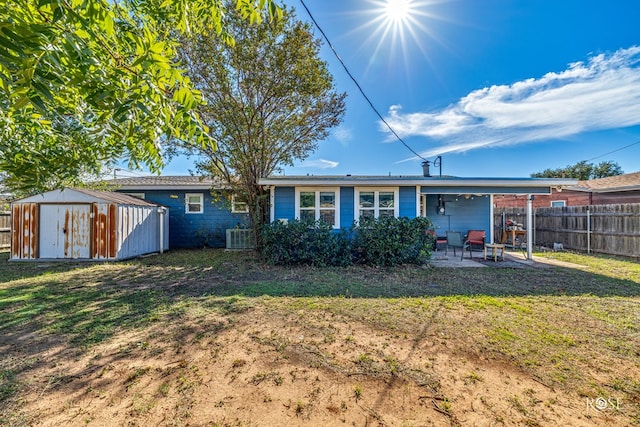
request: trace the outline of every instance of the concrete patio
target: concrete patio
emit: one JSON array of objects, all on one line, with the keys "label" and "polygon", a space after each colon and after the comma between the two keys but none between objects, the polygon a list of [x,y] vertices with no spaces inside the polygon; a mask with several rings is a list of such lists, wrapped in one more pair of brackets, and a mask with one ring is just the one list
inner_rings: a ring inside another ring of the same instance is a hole
[{"label": "concrete patio", "polygon": [[478,268],[486,267],[507,268],[544,267],[556,263],[549,259],[539,258],[534,256],[532,260],[527,260],[525,253],[519,250],[505,250],[503,259],[499,258],[495,263],[489,255],[485,261],[483,251],[473,251],[473,258],[471,259],[467,251],[461,260],[460,250],[456,251],[456,255],[450,250],[446,255],[444,251],[437,251],[433,252],[432,257],[427,264],[433,267]]}]

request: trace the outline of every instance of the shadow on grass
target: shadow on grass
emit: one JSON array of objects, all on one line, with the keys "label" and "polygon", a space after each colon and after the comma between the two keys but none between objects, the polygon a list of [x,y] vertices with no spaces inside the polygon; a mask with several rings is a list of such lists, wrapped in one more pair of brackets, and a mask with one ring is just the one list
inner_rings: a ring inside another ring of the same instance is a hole
[{"label": "shadow on grass", "polygon": [[[253,283],[246,283],[214,285],[209,292],[218,296],[240,295],[250,297],[262,296],[323,297],[382,298],[455,296],[477,296],[481,295],[498,297],[519,296],[565,296],[590,295],[602,297],[640,297],[640,285],[633,281],[612,278],[605,276],[558,267],[549,270],[515,269],[511,270],[503,269],[487,272],[483,269],[441,269],[425,272],[413,271],[380,273],[375,271],[367,277],[355,277],[347,272],[325,272],[322,277],[297,279],[257,281]],[[391,280],[385,280],[385,275],[392,276]]]},{"label": "shadow on grass", "polygon": [[91,261],[85,262],[70,261],[52,262],[16,261],[9,261],[9,250],[0,250],[0,283],[16,280],[25,279],[62,272],[87,268],[100,263]]},{"label": "shadow on grass", "polygon": [[[455,296],[557,296],[590,295],[602,297],[640,297],[640,283],[565,267],[537,268],[429,268],[418,266],[405,266],[394,268],[349,267],[345,268],[275,267],[266,265],[253,253],[236,253],[217,250],[183,250],[121,263],[99,264],[67,264],[7,263],[8,269],[0,274],[0,345],[23,329],[65,334],[72,337],[74,344],[87,345],[105,340],[117,330],[144,326],[167,316],[176,315],[190,299],[208,299],[221,310],[233,303],[215,298],[272,296],[277,297],[319,297],[386,298]],[[24,279],[11,284],[13,276]]]},{"label": "shadow on grass", "polygon": [[[20,388],[18,382],[22,374],[58,358],[69,358],[82,351],[121,333],[158,325],[162,328],[181,328],[181,319],[193,304],[206,312],[229,316],[248,309],[246,298],[264,296],[280,297],[397,298],[411,297],[542,296],[640,297],[639,282],[563,267],[539,268],[429,268],[418,266],[405,266],[394,268],[349,267],[345,268],[277,267],[265,265],[255,254],[226,252],[217,250],[186,250],[118,263],[6,263],[7,253],[0,254],[0,400],[0,413]],[[233,324],[206,325],[214,335]],[[129,356],[127,351],[109,356],[113,359]],[[189,330],[182,330],[180,337],[188,336]],[[99,367],[91,365],[84,374]],[[55,381],[64,383],[64,375]]]},{"label": "shadow on grass", "polygon": [[[9,270],[0,274],[0,351],[10,342],[21,343],[21,338],[35,331],[47,334],[63,334],[76,346],[88,346],[106,340],[118,331],[146,326],[171,316],[179,316],[190,302],[207,303],[207,309],[218,310],[222,314],[236,309],[240,297],[329,297],[368,298],[508,296],[558,296],[591,295],[601,297],[640,297],[640,283],[564,267],[543,268],[429,268],[418,266],[404,266],[396,268],[349,267],[345,268],[275,267],[265,265],[253,253],[234,253],[212,250],[184,250],[122,263],[100,264],[73,264],[55,263],[51,267],[28,263],[9,263]],[[11,277],[20,277],[25,280],[12,283]]]},{"label": "shadow on grass", "polygon": [[234,295],[250,297],[263,296],[384,298],[448,296],[530,296],[553,295],[591,295],[605,297],[617,296],[628,297],[640,296],[640,282],[627,278],[620,278],[603,270],[602,274],[566,267],[533,268],[520,263],[518,268],[430,268],[422,266],[409,265],[391,268],[381,268],[361,266],[345,267],[278,267],[264,264],[256,253],[205,249],[173,251],[163,255],[136,261],[143,269],[132,274],[131,282],[159,286],[169,283],[168,295],[197,296],[213,295],[226,297]]}]

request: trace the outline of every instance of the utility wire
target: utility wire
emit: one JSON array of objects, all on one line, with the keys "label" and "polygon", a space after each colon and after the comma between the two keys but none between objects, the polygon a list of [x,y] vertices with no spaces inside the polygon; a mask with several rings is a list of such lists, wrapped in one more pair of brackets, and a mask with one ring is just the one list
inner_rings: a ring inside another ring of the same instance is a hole
[{"label": "utility wire", "polygon": [[332,44],[307,7],[303,0],[299,0],[315,26],[320,32],[347,74],[354,83],[364,98],[375,113],[397,139],[410,151],[416,156],[424,161],[428,161],[426,159],[415,151],[402,139],[382,116],[369,98],[353,75],[351,73],[346,65]]},{"label": "utility wire", "polygon": [[625,149],[635,145],[640,144],[640,140],[637,141],[633,143],[617,149],[601,155],[591,158],[585,161],[587,162],[606,156]]}]

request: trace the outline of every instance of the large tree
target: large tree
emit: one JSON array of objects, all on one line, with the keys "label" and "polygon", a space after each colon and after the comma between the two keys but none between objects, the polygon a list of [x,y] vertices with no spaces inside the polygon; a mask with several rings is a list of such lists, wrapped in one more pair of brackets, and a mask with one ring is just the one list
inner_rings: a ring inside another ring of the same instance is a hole
[{"label": "large tree", "polygon": [[624,173],[621,167],[616,162],[610,161],[604,161],[596,165],[585,161],[581,161],[573,165],[568,165],[564,168],[550,169],[546,169],[541,172],[531,174],[531,177],[538,178],[558,178],[560,177],[573,178],[581,180],[587,180],[619,175]]},{"label": "large tree", "polygon": [[257,230],[265,220],[267,202],[265,198],[266,190],[257,184],[258,179],[272,174],[280,167],[293,164],[294,160],[306,158],[328,134],[329,130],[341,122],[345,108],[344,99],[346,95],[337,93],[326,63],[319,58],[320,41],[313,36],[310,26],[296,19],[293,9],[282,8],[283,17],[276,21],[263,20],[261,25],[251,25],[237,16],[229,16],[228,30],[237,43],[233,45],[222,43],[219,38],[202,35],[185,40],[181,52],[188,74],[207,102],[199,109],[212,137],[217,142],[217,149],[206,146],[192,144],[181,147],[201,156],[196,166],[201,172],[223,179],[233,190],[247,201],[253,226]]},{"label": "large tree", "polygon": [[0,173],[6,173],[5,185],[22,192],[38,191],[80,182],[87,173],[96,175],[105,163],[126,156],[133,167],[143,165],[158,172],[162,165],[161,142],[169,136],[215,147],[195,111],[202,98],[174,60],[179,34],[214,33],[222,42],[233,43],[226,29],[226,7],[235,8],[246,21],[259,22],[268,12],[272,18],[280,13],[273,0],[235,0],[234,5],[223,4],[221,0],[0,0]]}]

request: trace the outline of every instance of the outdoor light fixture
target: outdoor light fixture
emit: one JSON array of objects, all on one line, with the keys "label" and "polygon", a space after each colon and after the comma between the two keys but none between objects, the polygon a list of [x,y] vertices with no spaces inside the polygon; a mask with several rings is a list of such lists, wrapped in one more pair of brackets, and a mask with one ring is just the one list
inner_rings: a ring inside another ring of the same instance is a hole
[{"label": "outdoor light fixture", "polygon": [[438,195],[438,200],[437,213],[440,215],[445,215],[445,202],[442,197],[442,195]]}]

